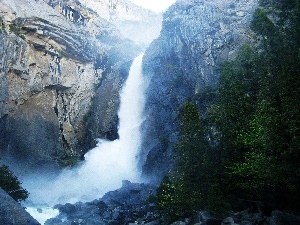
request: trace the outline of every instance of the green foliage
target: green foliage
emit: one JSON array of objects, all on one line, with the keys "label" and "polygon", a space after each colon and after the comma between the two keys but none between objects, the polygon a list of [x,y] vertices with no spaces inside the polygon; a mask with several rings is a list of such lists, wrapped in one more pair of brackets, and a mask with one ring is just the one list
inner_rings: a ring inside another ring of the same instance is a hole
[{"label": "green foliage", "polygon": [[179,115],[180,119],[180,137],[179,142],[175,145],[174,155],[176,166],[174,170],[170,174],[170,176],[165,178],[158,189],[157,194],[157,204],[159,211],[168,222],[176,220],[188,216],[196,210],[205,209],[220,213],[228,210],[228,205],[224,198],[221,187],[221,179],[216,179],[219,171],[217,166],[219,165],[217,152],[213,150],[209,143],[208,136],[208,132],[205,120],[200,117],[197,107],[192,102],[187,102],[181,106]]},{"label": "green foliage", "polygon": [[156,202],[158,211],[161,216],[163,221],[167,223],[171,221],[175,221],[183,217],[188,213],[190,213],[190,209],[188,200],[189,194],[185,190],[183,186],[183,183],[178,180],[172,179],[172,182],[169,177],[165,177],[161,184],[157,190],[157,193],[155,201]]},{"label": "green foliage", "polygon": [[12,32],[16,34],[16,35],[20,37],[24,40],[25,40],[25,36],[22,34],[21,33],[21,29],[19,27],[12,23],[12,24],[9,25],[9,29],[11,33]]},{"label": "green foliage", "polygon": [[0,168],[0,187],[5,191],[14,199],[19,202],[19,201],[23,201],[28,198],[29,193],[24,189],[21,187],[21,183],[15,175],[10,171],[8,166],[4,165],[3,164]]},{"label": "green foliage", "polygon": [[253,19],[251,23],[251,29],[264,37],[276,35],[276,28],[274,24],[271,20],[267,15],[266,11],[262,9],[257,9],[254,14],[253,17]]},{"label": "green foliage", "polygon": [[20,33],[20,28],[13,24],[10,24],[9,27],[10,31],[16,34],[17,35],[21,34]]},{"label": "green foliage", "polygon": [[5,30],[5,25],[4,21],[2,17],[0,17],[0,31]]},{"label": "green foliage", "polygon": [[242,48],[235,61],[225,63],[221,72],[220,78],[219,97],[218,101],[212,108],[212,116],[218,131],[222,134],[219,141],[221,145],[223,162],[227,163],[241,157],[241,153],[246,151],[245,144],[241,138],[247,131],[247,126],[252,118],[252,114],[255,110],[255,103],[257,100],[259,93],[259,83],[261,78],[265,72],[262,63],[262,58],[256,51],[252,50],[249,46],[245,45]]},{"label": "green foliage", "polygon": [[[225,155],[222,157],[226,173],[226,179],[230,185],[228,187],[236,197],[261,199],[270,194],[280,202],[281,206],[287,206],[291,208],[299,208],[300,195],[295,191],[300,188],[298,172],[300,156],[299,152],[300,146],[300,107],[296,100],[300,95],[299,84],[300,65],[298,56],[300,47],[299,37],[294,33],[299,31],[300,16],[299,1],[290,1],[291,5],[269,2],[265,4],[269,6],[268,12],[260,8],[255,12],[251,26],[256,33],[263,37],[259,50],[248,47],[242,49],[238,57],[232,62],[225,64],[220,79],[219,100],[214,107],[218,109],[215,113],[217,127],[221,134],[220,145]],[[272,20],[269,18],[278,18]]]},{"label": "green foliage", "polygon": [[243,191],[242,196],[246,196],[248,198],[257,198],[261,200],[267,193],[267,190],[274,188],[278,184],[277,177],[277,170],[274,163],[269,155],[263,153],[259,151],[252,151],[244,154],[245,156],[244,160],[240,162],[235,163],[227,169],[229,175],[231,179],[238,181],[232,186],[236,190]]}]

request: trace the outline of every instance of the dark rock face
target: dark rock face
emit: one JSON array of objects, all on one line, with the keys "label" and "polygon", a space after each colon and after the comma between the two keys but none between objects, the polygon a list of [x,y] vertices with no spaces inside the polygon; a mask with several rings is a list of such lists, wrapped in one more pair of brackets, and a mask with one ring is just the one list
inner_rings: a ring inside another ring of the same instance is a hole
[{"label": "dark rock face", "polygon": [[22,206],[15,201],[4,191],[0,188],[0,224],[7,225],[39,225],[39,223],[29,215]]},{"label": "dark rock face", "polygon": [[119,108],[120,100],[119,93],[128,75],[131,64],[131,62],[128,62],[121,65],[108,72],[108,74],[104,76],[102,83],[97,90],[94,97],[93,102],[90,113],[88,117],[88,122],[86,136],[86,144],[88,148],[95,147],[91,145],[95,142],[95,139],[101,137],[110,140],[114,140],[118,138],[118,122],[119,122],[117,113]]},{"label": "dark rock face", "polygon": [[298,214],[290,212],[285,212],[276,210],[274,211],[273,211],[271,215],[269,224],[272,225],[293,225],[300,224],[300,216],[298,212]]},{"label": "dark rock face", "polygon": [[55,207],[59,209],[60,213],[57,217],[46,221],[45,225],[63,225],[76,224],[97,225],[106,224],[126,225],[131,223],[134,224],[137,220],[142,221],[145,223],[156,220],[154,214],[153,205],[145,203],[149,196],[155,193],[155,187],[144,184],[137,184],[127,181],[123,181],[123,187],[115,191],[109,192],[106,194],[101,199],[86,203],[82,203],[59,205]]},{"label": "dark rock face", "polygon": [[178,134],[178,109],[182,104],[198,95],[207,87],[216,88],[218,81],[218,73],[220,62],[230,59],[234,56],[241,45],[247,40],[251,40],[251,32],[248,26],[253,12],[257,5],[257,1],[255,0],[245,2],[239,1],[211,1],[195,0],[191,1],[183,0],[178,1],[164,13],[162,29],[160,36],[150,45],[145,54],[143,65],[144,74],[149,78],[149,85],[145,112],[147,116],[144,125],[144,141],[142,149],[141,162],[143,169],[144,175],[155,179],[164,175],[172,165],[171,159],[173,146],[176,142]]},{"label": "dark rock face", "polygon": [[[47,90],[31,98],[24,104],[19,106],[18,110],[1,119],[4,126],[0,127],[1,133],[5,134],[1,138],[2,156],[7,159],[14,157],[20,162],[22,162],[22,169],[26,171],[27,168],[33,168],[41,166],[43,164],[51,164],[54,157],[58,157],[63,154],[62,146],[63,142],[60,136],[60,130],[59,123],[57,123],[57,118],[54,111],[51,106],[51,100],[54,99],[55,91]],[[43,102],[43,108],[34,107],[41,102]],[[32,149],[34,146],[34,155]]]}]

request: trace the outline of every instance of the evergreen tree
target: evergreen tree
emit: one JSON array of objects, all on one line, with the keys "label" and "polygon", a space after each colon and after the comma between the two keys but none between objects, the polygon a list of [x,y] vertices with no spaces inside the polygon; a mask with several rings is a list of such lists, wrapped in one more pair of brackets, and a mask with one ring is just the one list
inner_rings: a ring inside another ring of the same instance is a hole
[{"label": "evergreen tree", "polygon": [[10,171],[8,166],[4,165],[3,164],[0,168],[0,188],[1,188],[9,194],[14,200],[19,201],[17,202],[23,201],[28,198],[29,193],[24,189],[21,187],[21,183],[18,179],[13,173],[14,172]]},{"label": "evergreen tree", "polygon": [[[299,51],[300,53],[299,37],[294,33],[299,31],[300,19],[299,1],[292,1],[282,3],[271,1],[265,4],[269,10],[259,9],[255,12],[251,26],[258,36],[261,44],[258,50],[248,49],[249,58],[243,56],[244,48],[237,59],[227,64],[224,68],[220,78],[220,99],[217,105],[220,110],[217,122],[221,136],[220,143],[225,153],[224,160],[228,155],[232,158],[224,161],[229,180],[236,181],[229,187],[232,191],[241,194],[236,196],[263,200],[268,192],[275,197],[283,208],[285,206],[299,208],[300,195],[295,191],[300,188],[299,181],[300,117],[300,108],[297,102],[300,96],[300,80]],[[248,86],[244,81],[247,74],[249,81],[255,80],[255,82],[248,82]],[[255,92],[251,91],[251,87],[255,87]],[[253,55],[255,60],[251,60]],[[270,18],[277,18],[276,20]]]},{"label": "evergreen tree", "polygon": [[213,150],[208,139],[208,128],[205,124],[205,120],[200,117],[197,107],[192,102],[187,102],[181,106],[180,113],[180,138],[175,147],[174,154],[176,165],[170,176],[165,178],[158,189],[157,196],[157,202],[159,211],[166,216],[169,221],[175,220],[188,215],[198,210],[205,209],[220,212],[228,209],[223,197],[221,185],[222,181],[218,178],[219,168],[219,163],[216,151]]}]

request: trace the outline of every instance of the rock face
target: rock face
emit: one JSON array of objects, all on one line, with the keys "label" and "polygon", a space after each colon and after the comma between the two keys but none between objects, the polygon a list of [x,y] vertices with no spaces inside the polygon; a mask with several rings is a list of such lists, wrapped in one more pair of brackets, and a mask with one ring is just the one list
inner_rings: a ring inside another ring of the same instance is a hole
[{"label": "rock face", "polygon": [[134,4],[128,0],[80,0],[81,3],[92,9],[98,13],[102,17],[114,24],[120,32],[122,36],[131,40],[143,47],[147,47],[153,39],[157,37],[161,29],[161,25],[162,15],[142,8]]},{"label": "rock face", "polygon": [[[254,11],[257,6],[257,0],[246,1],[196,0],[179,0],[164,13],[162,29],[159,38],[154,41],[147,50],[145,54],[143,65],[144,74],[149,77],[149,86],[147,96],[146,111],[147,117],[144,127],[144,140],[141,157],[141,163],[145,175],[156,178],[157,176],[161,178],[172,165],[171,159],[173,146],[176,142],[178,134],[178,125],[177,116],[180,105],[189,100],[200,98],[205,89],[210,88],[215,88],[218,82],[218,70],[222,61],[232,59],[236,54],[241,45],[247,41],[250,41],[252,35],[249,25]],[[198,105],[200,109],[201,107],[205,109],[205,105]]]},{"label": "rock face", "polygon": [[[117,128],[118,122],[117,115],[119,91],[127,75],[132,59],[142,51],[132,41],[123,39],[115,26],[77,1],[39,0],[35,1],[23,0],[2,0],[0,7],[1,26],[0,33],[0,157],[8,161],[13,158],[23,162],[22,169],[25,174],[27,168],[38,168],[42,165],[48,165],[55,168],[72,164],[80,158],[93,144],[92,140],[100,137],[113,139],[117,137]],[[93,132],[87,127],[93,124]]]},{"label": "rock face", "polygon": [[0,188],[0,200],[1,198],[0,205],[0,224],[11,225],[21,225],[19,224],[26,225],[39,225],[39,223],[29,215],[29,213],[25,211],[25,209],[12,198],[4,191]]}]

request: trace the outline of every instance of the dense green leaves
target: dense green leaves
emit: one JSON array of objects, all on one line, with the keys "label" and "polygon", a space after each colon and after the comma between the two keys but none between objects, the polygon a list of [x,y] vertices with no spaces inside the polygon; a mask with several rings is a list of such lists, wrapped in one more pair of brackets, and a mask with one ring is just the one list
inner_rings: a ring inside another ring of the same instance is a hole
[{"label": "dense green leaves", "polygon": [[[220,118],[217,122],[218,129],[221,133],[220,146],[226,154],[231,156],[232,160],[225,158],[225,167],[231,190],[237,193],[235,197],[252,198],[264,200],[264,196],[272,194],[282,206],[287,205],[291,208],[299,208],[300,195],[295,190],[300,188],[298,169],[299,165],[300,135],[300,107],[296,99],[300,98],[299,86],[300,65],[298,57],[300,46],[298,36],[294,35],[295,31],[299,30],[299,1],[289,1],[289,5],[269,2],[268,6],[273,6],[272,10],[268,9],[268,13],[262,9],[258,9],[254,15],[251,27],[262,38],[260,47],[256,49],[247,47],[242,49],[238,57],[223,68],[220,79],[220,94],[217,106],[222,114],[216,114]],[[235,117],[229,115],[236,111]],[[246,76],[249,82],[244,83]],[[289,9],[289,14],[285,11]]]},{"label": "dense green leaves", "polygon": [[[225,149],[233,149],[233,144],[236,151],[243,151],[244,145],[240,141],[240,136],[245,132],[250,119],[255,110],[255,103],[258,97],[259,82],[264,71],[261,65],[262,60],[260,56],[248,46],[244,46],[241,50],[235,61],[226,63],[223,67],[220,79],[219,98],[217,105],[218,109],[214,116],[216,117],[216,124],[218,129],[222,134],[221,140],[222,144]],[[228,155],[228,157],[233,158],[237,156],[232,150],[233,155]]]},{"label": "dense green leaves", "polygon": [[212,211],[223,212],[228,209],[228,205],[224,199],[221,184],[223,179],[217,179],[219,171],[219,164],[218,151],[212,147],[208,138],[209,134],[209,128],[206,121],[200,117],[197,107],[192,102],[187,102],[180,107],[180,137],[179,142],[175,145],[174,155],[176,166],[172,172],[163,181],[158,189],[157,196],[157,202],[158,208],[161,214],[170,221],[186,216],[200,209],[206,209]]},{"label": "dense green leaves", "polygon": [[251,24],[251,28],[252,30],[257,32],[258,34],[264,36],[262,37],[266,38],[270,36],[274,36],[276,33],[276,28],[274,24],[271,20],[272,19],[268,18],[267,14],[264,10],[260,9],[257,9],[254,14],[253,19]]},{"label": "dense green leaves", "polygon": [[11,197],[17,201],[21,201],[25,200],[28,196],[29,195],[27,191],[21,187],[21,184],[17,177],[9,170],[8,166],[4,165],[3,164],[0,168],[0,188],[1,188],[8,193]]}]

